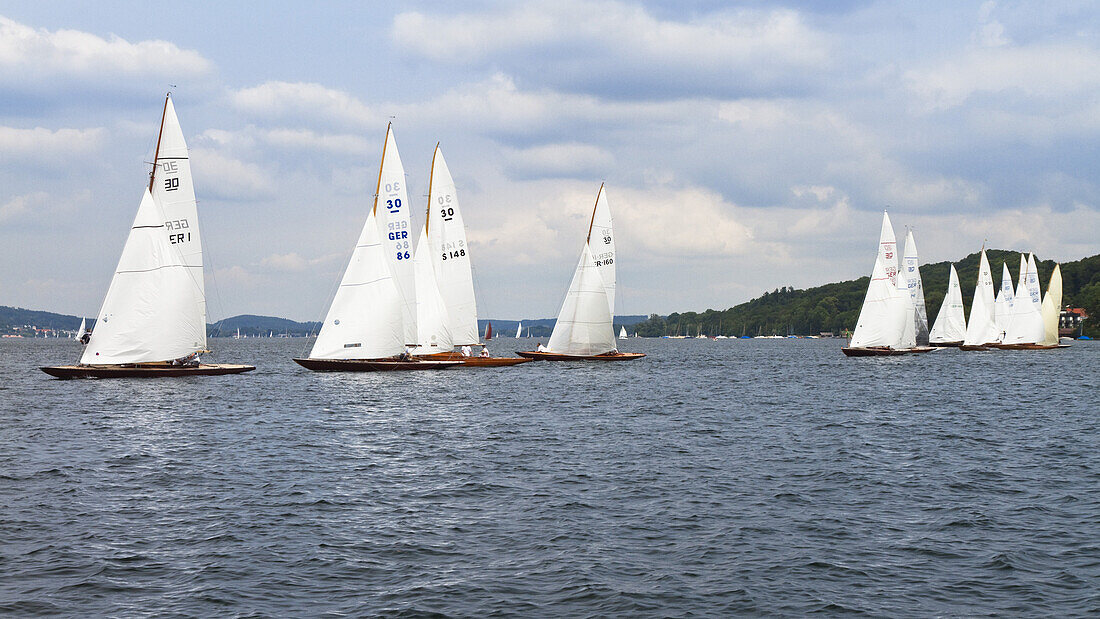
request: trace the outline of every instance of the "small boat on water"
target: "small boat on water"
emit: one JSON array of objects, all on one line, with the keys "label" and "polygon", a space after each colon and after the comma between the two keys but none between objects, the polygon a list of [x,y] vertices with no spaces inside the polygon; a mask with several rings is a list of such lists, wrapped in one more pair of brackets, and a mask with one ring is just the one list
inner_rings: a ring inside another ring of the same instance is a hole
[{"label": "small boat on water", "polygon": [[942,347],[957,347],[962,345],[966,332],[966,325],[961,288],[954,264],[950,265],[949,282],[946,294],[934,324],[929,334],[929,342],[931,346]]},{"label": "small boat on water", "polygon": [[892,356],[933,350],[929,348],[916,349],[916,312],[914,303],[907,284],[898,270],[896,240],[888,214],[884,211],[878,251],[865,298],[857,321],[857,325],[848,346],[840,349],[847,357]]},{"label": "small boat on water", "polygon": [[641,353],[624,353],[617,350],[612,324],[616,284],[616,258],[612,216],[602,184],[593,209],[589,231],[576,269],[547,346],[537,351],[517,351],[520,356],[531,359],[559,361],[568,360],[585,360],[616,361],[637,359],[646,356]]},{"label": "small boat on water", "polygon": [[[519,357],[472,356],[470,347],[479,345],[476,302],[473,284],[472,258],[454,181],[438,142],[433,155],[429,183],[427,215],[416,249],[416,277],[418,345],[412,355],[423,359],[455,361],[466,367],[508,367],[530,361]],[[485,341],[492,338],[491,324],[486,324]],[[522,324],[517,326],[517,338],[521,336]],[[463,352],[453,351],[457,345]]]},{"label": "small boat on water", "polygon": [[959,349],[966,351],[981,351],[988,350],[1001,339],[1001,333],[996,324],[995,311],[994,286],[990,266],[983,246],[981,251],[979,271],[970,313],[963,342]]},{"label": "small boat on water", "polygon": [[618,337],[620,339],[628,339],[628,335],[624,325],[620,327],[620,331]]},{"label": "small boat on water", "polygon": [[[1004,342],[996,347],[1009,350],[1044,350],[1068,348],[1069,344],[1061,344],[1058,335],[1058,326],[1062,295],[1062,282],[1060,266],[1056,264],[1049,281],[1047,292],[1040,305],[1038,312],[1039,318],[1038,325],[1035,324],[1034,307],[1026,309],[1026,313],[1019,313],[1027,316],[1025,324],[1028,331],[1037,330],[1040,325],[1042,330],[1031,334],[1027,339],[1035,339],[1034,343],[1030,341],[1015,342],[1022,337],[1017,329],[1015,319],[1010,326],[1014,328]],[[1034,306],[1035,291],[1038,287],[1038,280],[1033,255],[1029,255],[1026,268],[1028,275],[1025,285],[1028,291],[1027,300]],[[1014,311],[1013,318],[1018,315]]]},{"label": "small boat on water", "polygon": [[522,337],[522,330],[523,332],[522,323],[520,322],[518,323],[517,324],[517,329],[516,333],[515,338],[518,339]]},{"label": "small boat on water", "polygon": [[170,95],[166,95],[149,184],[145,189],[115,272],[91,334],[80,340],[87,343],[78,365],[43,367],[42,371],[61,379],[136,377],[140,378],[237,374],[254,370],[251,365],[201,363],[198,355],[207,352],[205,295],[202,248],[196,201],[186,145]]},{"label": "small boat on water", "polygon": [[[415,319],[416,313],[415,288],[398,282],[399,276],[407,277],[410,284],[414,283],[412,248],[409,237],[408,206],[403,167],[392,134],[392,128],[388,124],[375,197],[351,257],[308,358],[294,358],[295,363],[313,371],[392,371],[437,370],[460,365],[460,361],[416,359],[407,353],[406,344],[417,342]],[[409,297],[414,298],[410,309]]]}]

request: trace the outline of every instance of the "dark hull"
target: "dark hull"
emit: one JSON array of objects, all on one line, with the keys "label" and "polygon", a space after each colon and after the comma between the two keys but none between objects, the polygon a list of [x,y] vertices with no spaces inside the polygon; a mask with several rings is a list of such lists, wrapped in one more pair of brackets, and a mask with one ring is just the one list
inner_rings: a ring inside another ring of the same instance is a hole
[{"label": "dark hull", "polygon": [[293,360],[301,366],[313,371],[344,372],[404,371],[429,370],[438,370],[458,366],[460,362],[452,361],[401,360],[393,359],[353,360],[334,360],[326,359],[294,358]]},{"label": "dark hull", "polygon": [[515,353],[527,359],[553,361],[573,361],[584,360],[607,361],[619,361],[632,360],[645,357],[644,353],[605,353],[598,355],[572,355],[556,353],[529,351],[518,351]]},{"label": "dark hull", "polygon": [[480,357],[476,356],[466,357],[458,353],[436,353],[428,355],[417,356],[417,358],[434,361],[441,360],[458,362],[461,367],[508,367],[528,362],[532,359],[522,358],[492,357]]},{"label": "dark hull", "polygon": [[960,345],[959,348],[963,351],[987,351],[992,350],[991,345]]},{"label": "dark hull", "polygon": [[957,341],[953,342],[935,343],[930,343],[930,346],[935,347],[961,347],[963,343],[962,341]]},{"label": "dark hull", "polygon": [[1069,348],[1068,344],[1047,345],[1037,344],[994,344],[990,346],[1003,350],[1048,350],[1062,348]]},{"label": "dark hull", "polygon": [[201,364],[197,366],[174,366],[166,364],[125,364],[123,365],[88,365],[41,367],[43,372],[60,379],[107,378],[150,378],[196,376],[211,376],[243,373],[254,370],[256,366],[229,364]]},{"label": "dark hull", "polygon": [[908,354],[913,351],[905,350],[897,350],[885,347],[870,347],[862,348],[842,347],[841,349],[844,354],[849,357],[884,356],[894,356]]}]

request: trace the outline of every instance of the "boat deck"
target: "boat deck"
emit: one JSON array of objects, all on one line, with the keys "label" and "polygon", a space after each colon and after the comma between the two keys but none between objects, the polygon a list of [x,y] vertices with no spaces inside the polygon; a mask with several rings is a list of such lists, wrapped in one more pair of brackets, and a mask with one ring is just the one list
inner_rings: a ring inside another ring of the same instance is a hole
[{"label": "boat deck", "polygon": [[145,364],[93,365],[52,366],[40,368],[43,372],[60,379],[103,378],[148,378],[198,376],[211,376],[243,373],[255,370],[255,366],[234,364],[201,364],[193,366],[172,365],[167,363],[151,363]]},{"label": "boat deck", "polygon": [[331,359],[294,358],[293,360],[301,366],[313,371],[344,372],[404,371],[431,370],[439,370],[461,365],[461,361],[438,361],[414,359],[409,360],[395,359],[353,359],[347,360]]}]

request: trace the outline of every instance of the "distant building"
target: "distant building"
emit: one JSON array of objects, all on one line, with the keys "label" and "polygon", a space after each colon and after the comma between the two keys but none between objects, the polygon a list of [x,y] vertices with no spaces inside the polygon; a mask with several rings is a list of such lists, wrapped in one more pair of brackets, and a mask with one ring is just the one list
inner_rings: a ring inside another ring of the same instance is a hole
[{"label": "distant building", "polygon": [[1072,337],[1080,332],[1082,322],[1088,319],[1088,315],[1083,308],[1065,308],[1060,312],[1059,327],[1059,336]]}]

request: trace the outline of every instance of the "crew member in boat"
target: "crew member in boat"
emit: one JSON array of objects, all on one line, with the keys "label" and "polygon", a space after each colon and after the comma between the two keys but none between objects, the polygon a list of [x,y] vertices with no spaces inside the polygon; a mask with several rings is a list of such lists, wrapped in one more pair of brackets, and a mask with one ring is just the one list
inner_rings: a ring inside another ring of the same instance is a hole
[{"label": "crew member in boat", "polygon": [[482,349],[479,354],[479,357],[484,358],[489,358],[490,356],[487,346],[483,346]]},{"label": "crew member in boat", "polygon": [[200,365],[199,352],[195,352],[178,359],[171,361],[171,365],[178,366],[185,366],[192,367]]},{"label": "crew member in boat", "polygon": [[548,352],[548,349],[539,342],[537,345],[537,349],[536,347],[537,352]]},{"label": "crew member in boat", "polygon": [[472,354],[472,349],[469,345],[466,345],[462,346],[461,351],[462,356],[466,357],[470,357]]},{"label": "crew member in boat", "polygon": [[84,345],[86,345],[89,343],[91,335],[91,331],[84,331],[79,338],[79,342]]}]

